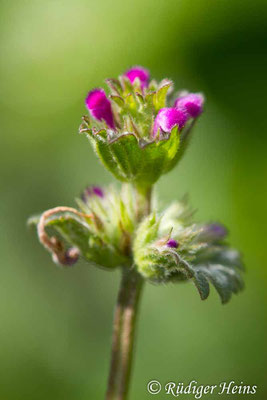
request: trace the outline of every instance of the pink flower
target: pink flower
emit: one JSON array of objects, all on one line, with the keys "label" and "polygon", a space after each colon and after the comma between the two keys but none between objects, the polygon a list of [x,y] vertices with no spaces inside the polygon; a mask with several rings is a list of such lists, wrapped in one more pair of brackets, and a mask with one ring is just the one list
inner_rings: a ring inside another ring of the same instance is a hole
[{"label": "pink flower", "polygon": [[114,129],[115,129],[114,119],[113,116],[112,112],[111,103],[109,99],[107,97],[104,90],[100,88],[97,88],[88,93],[88,95],[86,98],[85,102],[88,109],[90,113],[95,119],[100,121],[104,120],[109,128]]},{"label": "pink flower", "polygon": [[154,123],[153,132],[153,136],[157,136],[156,135],[159,129],[164,132],[171,132],[172,128],[176,125],[178,125],[179,130],[184,126],[186,122],[188,117],[184,111],[176,108],[164,108],[160,109],[157,115]]},{"label": "pink flower", "polygon": [[134,82],[136,78],[140,78],[139,79],[141,83],[141,88],[143,88],[148,86],[148,82],[150,75],[148,70],[140,66],[137,66],[133,67],[127,71],[126,71],[124,75],[129,79],[132,84]]},{"label": "pink flower", "polygon": [[182,109],[186,111],[190,117],[195,118],[201,114],[203,110],[204,97],[200,94],[188,93],[190,94],[187,94],[177,98],[174,104],[175,108]]}]

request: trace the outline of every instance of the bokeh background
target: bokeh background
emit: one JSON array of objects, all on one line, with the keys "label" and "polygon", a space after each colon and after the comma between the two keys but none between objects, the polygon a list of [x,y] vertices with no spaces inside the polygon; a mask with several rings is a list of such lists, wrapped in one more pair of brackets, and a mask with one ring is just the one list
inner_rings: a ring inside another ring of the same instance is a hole
[{"label": "bokeh background", "polygon": [[[175,81],[176,87],[205,92],[207,100],[206,112],[199,121],[191,147],[179,167],[161,180],[156,188],[163,205],[189,192],[193,207],[198,209],[198,220],[219,220],[229,226],[231,243],[242,250],[247,268],[245,291],[223,307],[213,290],[208,301],[201,302],[194,287],[189,284],[160,287],[146,285],[139,323],[137,351],[130,399],[149,399],[146,389],[148,380],[187,382],[194,379],[203,384],[215,384],[231,380],[259,386],[254,399],[267,399],[266,294],[267,166],[266,154],[267,94],[267,3],[263,0],[222,0],[218,1],[158,0],[113,1],[67,0],[62,1],[14,0],[0,2],[1,59],[0,63],[1,85],[0,109],[1,115],[1,176],[0,227],[1,267],[0,290],[0,400],[103,400],[108,370],[113,311],[119,280],[119,273],[107,273],[82,263],[67,271],[55,268],[50,257],[37,242],[34,230],[27,229],[26,222],[29,215],[57,205],[74,205],[74,198],[89,183],[104,184],[114,180],[98,163],[85,137],[77,135],[80,118],[85,112],[84,98],[88,90],[103,83],[104,78],[116,76],[135,63],[148,67],[157,80],[167,76]],[[156,399],[167,398],[161,393]]]}]

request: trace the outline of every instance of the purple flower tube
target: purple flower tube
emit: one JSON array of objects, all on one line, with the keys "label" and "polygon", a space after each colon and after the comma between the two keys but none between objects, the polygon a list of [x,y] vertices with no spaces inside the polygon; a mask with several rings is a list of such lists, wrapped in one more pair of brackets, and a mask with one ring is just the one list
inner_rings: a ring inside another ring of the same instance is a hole
[{"label": "purple flower tube", "polygon": [[115,129],[114,119],[113,116],[112,112],[111,103],[109,99],[107,97],[104,90],[100,88],[97,88],[88,93],[88,95],[86,98],[85,102],[88,109],[90,113],[95,119],[100,121],[104,120],[109,128],[114,129]]},{"label": "purple flower tube", "polygon": [[195,118],[201,114],[203,110],[204,99],[203,95],[199,94],[190,93],[179,97],[175,100],[174,106],[178,109],[183,109],[190,117]]},{"label": "purple flower tube", "polygon": [[153,132],[153,136],[155,137],[159,129],[164,132],[171,132],[172,128],[176,125],[178,125],[180,131],[180,129],[184,126],[186,122],[188,117],[184,111],[176,108],[164,108],[160,109],[157,115],[154,123]]},{"label": "purple flower tube", "polygon": [[130,81],[132,83],[134,82],[137,77],[140,80],[141,84],[141,88],[147,87],[150,75],[148,70],[140,66],[135,66],[130,69],[124,74]]}]

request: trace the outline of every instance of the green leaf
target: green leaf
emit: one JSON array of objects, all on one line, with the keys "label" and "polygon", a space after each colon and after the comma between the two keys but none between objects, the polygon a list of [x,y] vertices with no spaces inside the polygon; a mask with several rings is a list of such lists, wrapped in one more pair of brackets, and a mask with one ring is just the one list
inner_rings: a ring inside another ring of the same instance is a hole
[{"label": "green leaf", "polygon": [[70,244],[74,246],[78,247],[82,254],[85,258],[90,259],[88,242],[90,237],[92,234],[87,224],[77,217],[67,213],[63,213],[65,214],[55,217],[51,218],[46,225],[54,229],[59,232],[64,239]]},{"label": "green leaf", "polygon": [[[46,226],[49,230],[55,231],[61,238],[71,246],[78,248],[81,255],[84,259],[99,266],[107,268],[114,268],[121,265],[125,265],[127,261],[124,256],[119,253],[115,247],[110,244],[105,242],[94,232],[93,227],[90,226],[85,219],[79,217],[69,212],[64,212],[59,214],[61,215],[56,214],[47,219]],[[39,222],[35,217],[32,222],[37,223]]]},{"label": "green leaf", "polygon": [[205,265],[197,265],[197,267],[192,269],[195,271],[194,277],[194,281],[200,293],[202,299],[208,297],[207,285],[205,281],[209,280],[212,285],[214,286],[220,297],[223,304],[229,301],[233,293],[237,294],[241,290],[243,289],[243,280],[239,272],[236,268],[227,266],[220,264],[207,264]]},{"label": "green leaf", "polygon": [[195,271],[194,277],[193,280],[199,292],[201,299],[204,300],[208,298],[210,291],[209,284],[207,279],[205,275],[200,271]]}]

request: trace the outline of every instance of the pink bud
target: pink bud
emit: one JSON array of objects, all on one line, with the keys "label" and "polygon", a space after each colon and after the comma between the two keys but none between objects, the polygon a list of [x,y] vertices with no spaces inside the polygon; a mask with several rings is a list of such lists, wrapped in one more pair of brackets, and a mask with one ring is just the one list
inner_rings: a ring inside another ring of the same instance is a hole
[{"label": "pink bud", "polygon": [[177,98],[174,104],[175,108],[182,109],[186,111],[190,117],[195,118],[201,114],[203,110],[204,97],[200,94],[188,93],[190,94],[187,94]]},{"label": "pink bud", "polygon": [[140,66],[135,66],[130,69],[124,74],[130,81],[132,83],[134,82],[136,78],[140,78],[139,79],[141,83],[141,87],[143,88],[148,86],[148,82],[150,75],[148,70]]},{"label": "pink bud", "polygon": [[93,196],[96,196],[100,198],[104,198],[105,197],[103,189],[99,186],[88,186],[84,191],[81,196],[82,200],[85,202]]},{"label": "pink bud", "polygon": [[97,88],[88,93],[88,95],[85,102],[88,109],[91,114],[95,119],[100,121],[104,120],[109,128],[114,129],[115,129],[115,126],[111,107],[111,103],[107,97],[103,89],[99,88]]},{"label": "pink bud", "polygon": [[167,247],[172,248],[178,248],[179,244],[175,239],[169,239],[167,243]]},{"label": "pink bud", "polygon": [[153,136],[157,136],[156,135],[159,129],[164,132],[171,132],[172,128],[176,125],[178,125],[179,130],[184,126],[187,120],[187,116],[185,112],[182,110],[175,108],[163,108],[161,109],[160,109],[157,115],[154,123],[153,132]]}]

